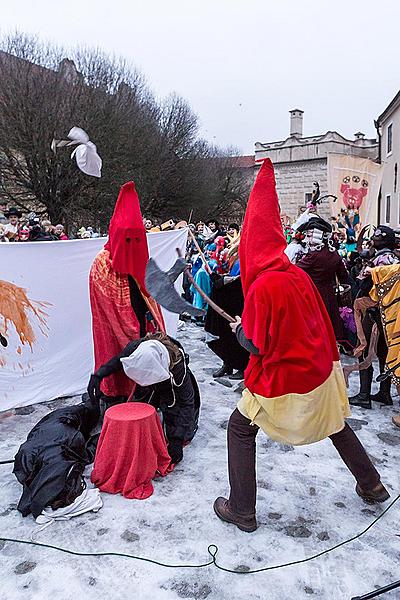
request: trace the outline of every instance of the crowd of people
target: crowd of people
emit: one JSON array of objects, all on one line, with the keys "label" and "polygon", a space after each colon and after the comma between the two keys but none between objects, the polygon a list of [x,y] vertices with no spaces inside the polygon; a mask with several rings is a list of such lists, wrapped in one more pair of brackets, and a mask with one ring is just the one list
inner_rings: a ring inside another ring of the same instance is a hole
[{"label": "crowd of people", "polygon": [[[399,240],[394,230],[387,226],[365,227],[361,232],[358,212],[341,210],[340,214],[329,221],[318,215],[316,206],[310,206],[293,222],[286,216],[281,216],[281,223],[287,244],[285,252],[291,262],[309,274],[320,294],[330,317],[338,345],[343,353],[358,356],[363,360],[368,352],[368,342],[362,348],[359,341],[364,326],[371,333],[373,323],[376,322],[381,331],[377,354],[383,371],[387,350],[376,303],[361,314],[359,308],[373,287],[371,271],[374,267],[400,263]],[[224,228],[215,220],[193,226],[188,240],[187,259],[191,265],[191,275],[184,280],[185,300],[206,311],[206,316],[194,318],[198,325],[205,325],[209,346],[223,359],[223,365],[213,373],[215,377],[228,376],[233,379],[241,379],[248,360],[241,348],[232,348],[229,336],[221,342],[221,329],[227,328],[190,282],[191,277],[204,292],[224,308],[229,307],[231,314],[241,314],[243,307],[243,296],[240,284],[240,263],[238,251],[242,227],[233,223]],[[370,408],[372,400],[388,404],[392,402],[390,394],[390,379],[382,382],[380,392],[372,396],[369,392],[372,382],[371,368],[366,371],[360,371],[361,387],[361,396],[351,399],[351,403]],[[224,350],[227,346],[230,351],[229,357]]]},{"label": "crowd of people", "polygon": [[[25,215],[16,207],[12,207],[8,208],[6,203],[0,203],[0,242],[16,242],[39,241],[55,241],[72,239],[70,235],[68,235],[63,224],[53,225],[49,219],[38,216],[35,212],[31,212]],[[95,237],[99,237],[99,233],[95,232],[93,227],[81,227],[77,232],[75,237],[78,239],[87,239]]]}]

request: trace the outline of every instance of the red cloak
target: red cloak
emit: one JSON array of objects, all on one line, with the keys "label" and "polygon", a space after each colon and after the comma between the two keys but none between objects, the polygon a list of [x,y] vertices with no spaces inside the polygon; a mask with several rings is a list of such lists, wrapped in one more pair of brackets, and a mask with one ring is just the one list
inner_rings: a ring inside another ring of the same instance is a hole
[{"label": "red cloak", "polygon": [[251,192],[244,221],[239,250],[242,282],[245,298],[242,322],[244,333],[259,350],[259,355],[251,355],[245,374],[245,384],[249,391],[267,398],[275,398],[293,393],[304,394],[311,392],[327,380],[333,369],[333,363],[339,359],[335,338],[330,320],[320,295],[308,275],[302,270],[291,264],[284,252],[286,244],[281,221],[273,167],[270,159],[265,159]]},{"label": "red cloak", "polygon": [[[145,287],[145,270],[149,256],[146,236],[137,193],[133,182],[128,182],[121,187],[109,229],[109,239],[104,248],[96,257],[91,268],[89,279],[95,363],[95,370],[119,353],[132,340],[140,338],[140,325],[131,304],[128,275],[132,276],[136,281],[149,310],[155,321],[146,323],[149,333],[157,330],[166,331],[160,307],[149,295]],[[108,396],[129,396],[134,389],[134,383],[121,371],[102,380],[102,391]]]}]

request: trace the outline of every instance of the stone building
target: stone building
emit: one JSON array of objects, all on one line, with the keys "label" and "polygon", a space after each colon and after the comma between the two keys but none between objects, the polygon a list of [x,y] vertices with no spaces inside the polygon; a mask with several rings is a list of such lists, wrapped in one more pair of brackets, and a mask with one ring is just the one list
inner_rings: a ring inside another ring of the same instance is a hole
[{"label": "stone building", "polygon": [[[336,153],[359,156],[376,160],[378,155],[378,143],[376,139],[367,139],[362,132],[355,133],[354,140],[348,140],[335,131],[329,131],[321,135],[303,137],[303,111],[299,109],[290,110],[290,135],[285,140],[263,143],[255,142],[255,161],[256,169],[267,156],[274,163],[277,183],[277,189],[283,213],[293,218],[297,217],[301,209],[311,198],[313,187],[313,182],[317,181],[320,185],[321,194],[327,193],[327,161],[328,153]],[[319,212],[328,216],[330,206],[324,205]]]},{"label": "stone building", "polygon": [[400,90],[384,111],[378,118],[376,123],[379,135],[379,158],[384,167],[381,188],[381,194],[379,206],[379,222],[382,224],[387,224],[396,229],[400,226],[400,190],[398,180],[398,167],[400,164]]}]

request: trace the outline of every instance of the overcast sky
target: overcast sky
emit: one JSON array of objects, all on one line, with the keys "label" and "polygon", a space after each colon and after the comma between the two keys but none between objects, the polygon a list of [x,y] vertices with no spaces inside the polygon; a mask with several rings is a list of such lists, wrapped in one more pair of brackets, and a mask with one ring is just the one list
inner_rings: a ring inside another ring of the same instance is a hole
[{"label": "overcast sky", "polygon": [[349,138],[358,130],[370,136],[375,136],[373,120],[381,113],[400,88],[400,0],[301,0],[70,0],[19,0],[11,3],[1,0],[0,26],[3,33],[14,29],[37,34],[45,40],[54,40],[66,46],[84,43],[124,57],[133,62],[146,77],[156,96],[163,97],[174,91],[186,98],[200,118],[204,137],[223,146],[235,145],[244,153],[252,153],[256,141],[264,142],[283,139],[289,135],[289,110],[296,107],[304,110],[304,135],[314,135],[335,129]]}]

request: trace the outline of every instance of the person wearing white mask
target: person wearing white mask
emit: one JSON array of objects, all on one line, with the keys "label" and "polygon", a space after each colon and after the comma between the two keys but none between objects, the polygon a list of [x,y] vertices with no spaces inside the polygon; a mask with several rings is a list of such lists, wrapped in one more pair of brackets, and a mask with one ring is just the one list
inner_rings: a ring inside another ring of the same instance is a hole
[{"label": "person wearing white mask", "polygon": [[180,343],[163,333],[156,333],[137,340],[132,340],[119,354],[103,365],[91,376],[88,387],[88,394],[92,400],[100,401],[103,395],[101,389],[101,383],[104,378],[121,370],[137,384],[134,394],[130,400],[150,403],[163,414],[164,429],[168,444],[168,451],[174,465],[183,459],[183,445],[192,440],[197,430],[200,406],[200,396],[197,381],[188,366],[189,360]]}]

